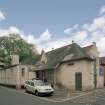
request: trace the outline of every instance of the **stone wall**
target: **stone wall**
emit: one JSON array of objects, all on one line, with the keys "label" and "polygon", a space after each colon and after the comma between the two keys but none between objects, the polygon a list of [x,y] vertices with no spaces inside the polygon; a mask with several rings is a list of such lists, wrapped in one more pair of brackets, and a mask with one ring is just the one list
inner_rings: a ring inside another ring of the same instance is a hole
[{"label": "stone wall", "polygon": [[57,83],[60,84],[61,84],[68,89],[73,90],[74,92],[75,88],[75,73],[80,72],[82,73],[82,90],[89,90],[94,88],[93,79],[94,81],[93,76],[93,66],[91,62],[89,61],[84,60],[81,60],[79,61],[74,62],[73,61],[74,65],[70,65],[67,63],[61,65],[57,73]]},{"label": "stone wall", "polygon": [[19,88],[24,85],[24,82],[29,79],[35,78],[36,76],[34,72],[29,69],[33,66],[28,67],[30,66],[28,65],[23,65],[19,64],[19,56],[17,55],[11,55],[11,67],[9,67],[6,69],[4,69],[0,70],[0,84],[5,85],[15,86],[15,87]]},{"label": "stone wall", "polygon": [[11,68],[0,70],[0,84],[8,85],[12,85],[10,86],[15,85],[16,86],[20,81],[17,82],[18,78],[17,80],[17,76],[18,72],[17,73],[18,70],[17,69],[19,68],[15,67],[11,67]]}]

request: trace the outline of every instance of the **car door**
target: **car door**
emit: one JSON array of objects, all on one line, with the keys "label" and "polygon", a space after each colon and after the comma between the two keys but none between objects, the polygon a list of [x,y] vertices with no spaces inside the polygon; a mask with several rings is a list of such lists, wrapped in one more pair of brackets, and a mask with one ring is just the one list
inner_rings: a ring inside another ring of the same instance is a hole
[{"label": "car door", "polygon": [[34,93],[35,91],[35,87],[34,82],[30,82],[30,92]]},{"label": "car door", "polygon": [[30,93],[30,81],[27,81],[25,85],[25,86],[28,92],[29,91]]}]

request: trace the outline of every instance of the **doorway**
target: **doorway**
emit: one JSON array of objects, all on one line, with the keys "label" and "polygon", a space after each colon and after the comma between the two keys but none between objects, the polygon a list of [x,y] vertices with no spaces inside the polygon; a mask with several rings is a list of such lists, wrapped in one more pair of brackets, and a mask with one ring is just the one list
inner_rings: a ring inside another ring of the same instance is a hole
[{"label": "doorway", "polygon": [[75,72],[75,87],[76,91],[82,91],[82,73],[81,72],[77,72],[76,74]]}]

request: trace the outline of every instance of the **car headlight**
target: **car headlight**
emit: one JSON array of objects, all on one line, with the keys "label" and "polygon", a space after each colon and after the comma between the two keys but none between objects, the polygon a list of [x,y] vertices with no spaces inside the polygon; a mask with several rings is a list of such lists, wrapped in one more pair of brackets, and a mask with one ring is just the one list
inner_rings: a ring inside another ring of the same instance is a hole
[{"label": "car headlight", "polygon": [[38,89],[38,91],[41,91],[43,89]]},{"label": "car headlight", "polygon": [[38,89],[39,92],[45,92],[47,90],[43,89]]}]

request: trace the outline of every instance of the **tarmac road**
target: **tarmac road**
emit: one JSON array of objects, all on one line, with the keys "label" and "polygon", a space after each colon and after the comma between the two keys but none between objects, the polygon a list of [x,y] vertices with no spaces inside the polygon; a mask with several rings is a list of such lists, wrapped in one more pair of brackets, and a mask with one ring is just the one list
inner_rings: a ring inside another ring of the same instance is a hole
[{"label": "tarmac road", "polygon": [[[88,95],[84,97],[84,96],[73,100],[69,100],[62,102],[64,101],[60,102],[52,101],[46,98],[42,97],[38,97],[34,95],[25,93],[20,91],[16,91],[18,90],[2,87],[0,87],[0,105],[105,105],[105,89],[103,89],[103,91],[96,92],[98,93],[94,96],[94,93],[92,98],[92,94],[91,97]],[[87,99],[90,97],[91,98],[91,102],[90,99]]]}]

